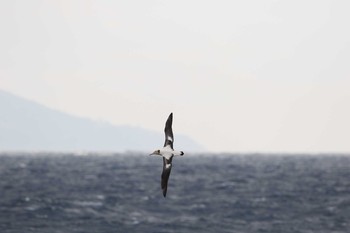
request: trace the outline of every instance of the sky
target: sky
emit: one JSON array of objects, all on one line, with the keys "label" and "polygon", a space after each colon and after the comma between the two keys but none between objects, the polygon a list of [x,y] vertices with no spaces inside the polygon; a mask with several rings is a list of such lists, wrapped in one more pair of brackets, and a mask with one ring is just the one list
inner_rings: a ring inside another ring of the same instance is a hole
[{"label": "sky", "polygon": [[350,26],[349,1],[313,0],[294,1],[260,0],[233,1],[153,0],[148,1],[136,0],[121,1],[55,0],[49,1],[35,0],[0,1],[0,89],[7,91],[64,112],[121,125],[137,126],[156,131],[163,131],[164,123],[169,113],[174,112],[173,127],[176,139],[176,133],[185,134],[204,146],[207,150],[217,152],[307,152],[311,153],[350,152]]}]

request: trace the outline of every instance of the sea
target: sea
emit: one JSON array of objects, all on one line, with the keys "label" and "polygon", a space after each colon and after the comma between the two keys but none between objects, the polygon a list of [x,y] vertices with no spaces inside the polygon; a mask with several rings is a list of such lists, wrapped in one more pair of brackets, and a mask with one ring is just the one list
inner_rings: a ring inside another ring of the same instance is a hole
[{"label": "sea", "polygon": [[0,233],[109,233],[148,232],[157,233],[202,232],[215,233],[225,232],[240,233],[314,233],[341,233],[350,232],[350,155],[328,154],[319,155],[287,154],[187,154],[173,159],[173,167],[170,176],[167,197],[163,197],[160,185],[160,180],[162,169],[162,157],[140,153],[46,153],[0,153]]}]

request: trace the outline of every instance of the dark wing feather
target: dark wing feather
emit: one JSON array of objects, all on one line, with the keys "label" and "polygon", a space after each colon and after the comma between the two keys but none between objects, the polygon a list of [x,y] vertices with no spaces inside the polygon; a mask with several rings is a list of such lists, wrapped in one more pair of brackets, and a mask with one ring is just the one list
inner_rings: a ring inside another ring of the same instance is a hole
[{"label": "dark wing feather", "polygon": [[[172,160],[172,156],[169,161],[167,159],[163,157],[163,171],[161,177],[161,187],[163,191],[163,196],[166,197],[168,182],[169,177],[170,175],[172,164],[171,165]],[[165,166],[168,165],[168,167]],[[170,167],[169,165],[170,163]]]},{"label": "dark wing feather", "polygon": [[174,139],[173,135],[172,126],[173,113],[171,113],[168,118],[166,122],[164,131],[165,133],[165,140],[164,147],[168,146],[169,144],[172,150],[173,148],[173,143]]}]

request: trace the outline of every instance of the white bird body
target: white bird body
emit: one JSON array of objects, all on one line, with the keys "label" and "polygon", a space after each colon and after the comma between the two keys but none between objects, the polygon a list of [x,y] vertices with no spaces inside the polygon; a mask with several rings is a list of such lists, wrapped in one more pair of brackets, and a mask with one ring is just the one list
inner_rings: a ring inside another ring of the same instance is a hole
[{"label": "white bird body", "polygon": [[166,146],[159,150],[160,155],[169,160],[172,156],[183,155],[183,153],[184,152],[180,151],[173,150],[170,146]]}]

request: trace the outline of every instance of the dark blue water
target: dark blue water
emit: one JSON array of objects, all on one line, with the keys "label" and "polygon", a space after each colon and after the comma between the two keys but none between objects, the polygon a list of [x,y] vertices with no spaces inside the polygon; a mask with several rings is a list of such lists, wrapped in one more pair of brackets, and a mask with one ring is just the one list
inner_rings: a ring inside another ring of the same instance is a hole
[{"label": "dark blue water", "polygon": [[350,157],[337,155],[319,156],[291,156],[243,155],[209,156],[203,157],[191,155],[175,158],[172,172],[170,177],[167,198],[163,198],[160,186],[160,176],[162,168],[162,161],[160,157],[152,157],[145,155],[124,155],[100,156],[95,155],[79,156],[64,154],[11,155],[1,154],[0,159],[0,233],[23,233],[32,232],[41,233],[100,232],[269,232],[326,232],[350,232]]}]

